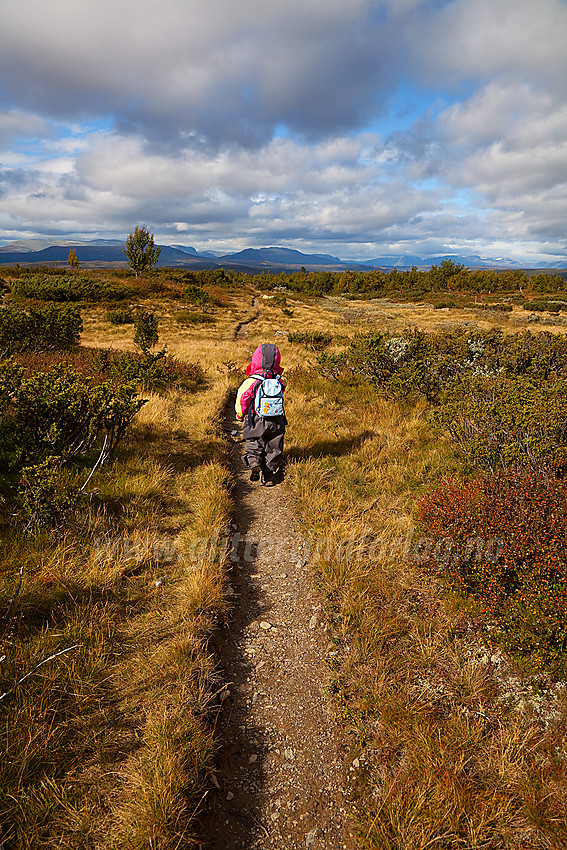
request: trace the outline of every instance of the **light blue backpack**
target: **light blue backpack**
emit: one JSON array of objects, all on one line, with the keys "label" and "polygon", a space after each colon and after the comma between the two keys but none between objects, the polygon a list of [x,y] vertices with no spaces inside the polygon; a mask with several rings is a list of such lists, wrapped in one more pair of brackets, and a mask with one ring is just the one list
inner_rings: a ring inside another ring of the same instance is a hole
[{"label": "light blue backpack", "polygon": [[279,376],[269,377],[265,377],[261,375],[253,375],[253,377],[261,381],[255,393],[254,408],[258,415],[263,418],[270,418],[284,415],[284,403],[283,386]]}]

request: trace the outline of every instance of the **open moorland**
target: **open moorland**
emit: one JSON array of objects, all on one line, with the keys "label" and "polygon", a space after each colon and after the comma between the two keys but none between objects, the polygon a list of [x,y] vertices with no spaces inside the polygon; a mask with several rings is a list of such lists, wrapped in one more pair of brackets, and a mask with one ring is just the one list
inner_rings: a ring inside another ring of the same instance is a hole
[{"label": "open moorland", "polygon": [[[0,846],[7,848],[210,848],[215,800],[241,797],[227,786],[227,734],[245,727],[262,690],[237,703],[228,678],[237,666],[225,657],[238,629],[260,624],[245,645],[252,654],[286,658],[285,618],[301,633],[297,611],[310,612],[304,637],[310,672],[320,669],[329,708],[324,720],[341,754],[322,781],[340,796],[342,840],[350,848],[561,848],[567,844],[566,650],[567,626],[567,394],[567,292],[561,275],[470,271],[446,262],[429,272],[307,273],[248,276],[240,272],[160,270],[139,279],[125,271],[3,268],[0,334]],[[255,347],[264,341],[278,344],[288,381],[285,477],[276,489],[244,490],[230,405]],[[285,845],[284,769],[270,768],[271,735],[256,731],[256,743],[266,749],[264,789],[251,782],[251,793],[270,797],[270,775],[280,800],[258,799],[249,840],[235,829],[233,847],[335,846],[319,824],[302,830],[299,814]],[[234,559],[234,536],[244,515],[257,540],[265,517],[271,542],[280,538],[301,549],[273,561],[257,558],[257,570],[275,607],[239,622],[253,579]],[[289,777],[320,775],[288,745]],[[251,682],[261,669],[257,658],[249,669]],[[274,689],[272,703],[293,698]],[[273,648],[257,635],[274,633]],[[241,745],[251,766],[257,755]]]}]

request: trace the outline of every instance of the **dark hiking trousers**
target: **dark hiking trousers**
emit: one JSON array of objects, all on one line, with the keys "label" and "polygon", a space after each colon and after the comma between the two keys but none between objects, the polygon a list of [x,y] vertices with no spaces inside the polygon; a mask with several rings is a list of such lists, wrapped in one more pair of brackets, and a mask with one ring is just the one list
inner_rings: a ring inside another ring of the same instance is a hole
[{"label": "dark hiking trousers", "polygon": [[245,443],[244,462],[247,467],[251,468],[258,465],[271,472],[276,472],[281,464],[282,459],[286,420],[284,416],[269,418],[262,418],[254,413],[252,422],[246,421],[244,425],[243,432]]}]

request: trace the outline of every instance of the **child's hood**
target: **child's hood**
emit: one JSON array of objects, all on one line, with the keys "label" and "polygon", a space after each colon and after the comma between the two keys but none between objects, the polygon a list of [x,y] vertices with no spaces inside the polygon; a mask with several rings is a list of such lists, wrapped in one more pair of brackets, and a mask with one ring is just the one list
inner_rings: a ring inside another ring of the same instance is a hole
[{"label": "child's hood", "polygon": [[255,374],[260,373],[264,374],[270,372],[280,374],[283,370],[280,366],[280,361],[281,357],[279,349],[275,344],[266,343],[257,347],[252,357],[251,363],[247,370],[247,374]]}]

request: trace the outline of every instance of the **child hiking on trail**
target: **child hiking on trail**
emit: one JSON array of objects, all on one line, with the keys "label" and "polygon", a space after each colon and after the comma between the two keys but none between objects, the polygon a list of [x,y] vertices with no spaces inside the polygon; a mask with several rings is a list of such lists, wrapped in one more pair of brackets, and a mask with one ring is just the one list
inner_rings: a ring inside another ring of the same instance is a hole
[{"label": "child hiking on trail", "polygon": [[269,486],[275,484],[282,461],[283,447],[286,422],[283,406],[283,392],[286,382],[281,376],[283,370],[280,365],[280,352],[275,344],[265,343],[257,348],[246,371],[248,376],[238,390],[235,407],[237,420],[243,422],[243,435],[245,442],[244,464],[251,470],[250,481],[258,481],[262,475],[262,482]]}]

